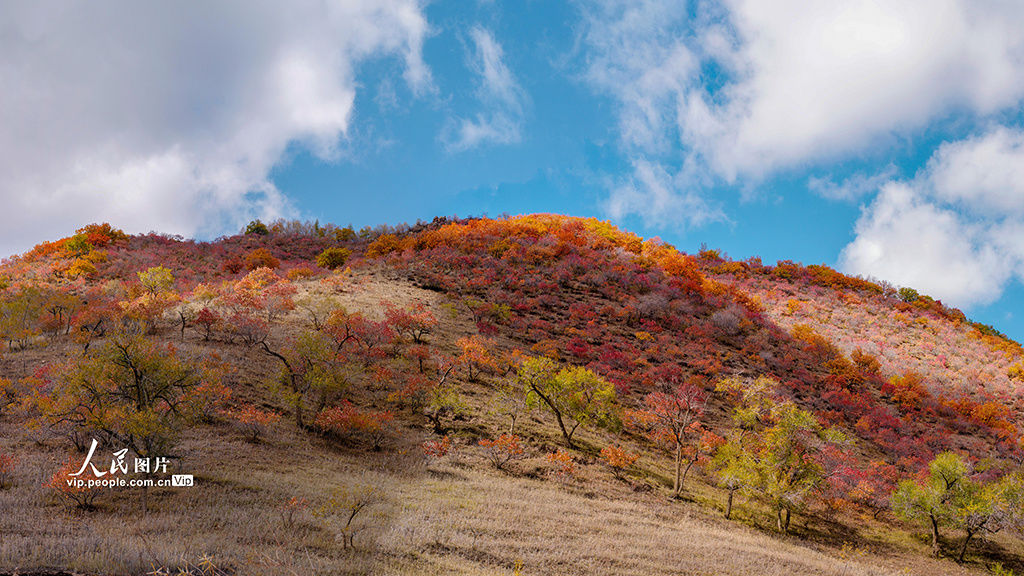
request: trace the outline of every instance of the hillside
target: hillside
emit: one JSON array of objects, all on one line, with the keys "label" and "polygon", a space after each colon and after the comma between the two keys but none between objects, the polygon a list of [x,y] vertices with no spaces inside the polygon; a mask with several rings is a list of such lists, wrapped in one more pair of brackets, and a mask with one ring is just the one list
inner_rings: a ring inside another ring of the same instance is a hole
[{"label": "hillside", "polygon": [[[93,225],[4,262],[0,271],[0,573],[171,574],[961,574],[1024,569],[1020,419],[1024,353],[1018,344],[925,296],[812,266],[733,261],[710,249],[692,255],[591,219],[536,215],[497,219],[464,219],[360,230],[294,222],[252,223],[244,233],[207,243],[156,234],[129,236],[108,225]],[[163,478],[171,473],[195,475],[194,487],[72,489],[66,482],[85,460],[95,438],[98,468],[77,478]],[[122,447],[130,460],[168,458],[166,472],[115,471],[111,454]],[[928,510],[937,518],[939,558],[932,557]],[[956,481],[937,489],[935,469]]]}]

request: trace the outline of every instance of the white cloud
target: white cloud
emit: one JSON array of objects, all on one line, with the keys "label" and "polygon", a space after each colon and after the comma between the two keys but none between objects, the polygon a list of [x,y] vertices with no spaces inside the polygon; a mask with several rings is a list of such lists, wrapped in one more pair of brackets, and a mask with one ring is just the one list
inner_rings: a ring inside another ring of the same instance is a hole
[{"label": "white cloud", "polygon": [[678,102],[693,85],[699,72],[700,59],[687,44],[686,38],[676,36],[679,27],[686,23],[685,4],[654,0],[586,2],[582,10],[585,25],[582,36],[583,80],[614,99],[618,107],[618,130],[620,145],[632,163],[632,174],[619,179],[609,179],[609,196],[604,204],[605,211],[615,219],[632,214],[640,215],[646,224],[660,227],[696,225],[724,218],[723,213],[700,191],[705,179],[692,159],[681,156],[676,149],[681,136],[675,117]]},{"label": "white cloud", "polygon": [[326,3],[310,0],[283,5],[276,2],[160,4],[108,1],[54,5],[47,3],[6,3],[0,6],[0,86],[0,168],[6,177],[0,183],[0,198],[6,207],[0,214],[0,252],[10,253],[92,221],[105,220],[131,231],[158,230],[188,235],[213,234],[236,228],[248,218],[294,214],[286,199],[267,177],[288,146],[298,144],[326,159],[334,158],[351,120],[358,64],[370,58],[396,56],[403,60],[405,81],[417,94],[432,87],[430,72],[421,59],[421,47],[428,30],[418,0],[338,0]]},{"label": "white cloud", "polygon": [[670,166],[682,165],[679,154],[696,161],[707,174],[728,183],[750,183],[781,171],[866,153],[955,113],[982,117],[1020,104],[1024,90],[1024,3],[1003,1],[931,0],[880,2],[873,0],[822,0],[811,3],[800,1],[725,0],[719,3],[701,0],[694,4],[664,0],[595,0],[581,3],[584,23],[581,39],[584,80],[617,103],[620,144],[630,157],[653,157]]},{"label": "white cloud", "polygon": [[968,210],[984,214],[995,215],[1010,213],[1024,216],[1024,132],[1010,130],[1004,127],[998,127],[986,134],[941,146],[928,165],[929,177],[937,197],[945,201],[955,203]]},{"label": "white cloud", "polygon": [[639,214],[647,225],[664,227],[686,223],[698,225],[713,221],[725,221],[725,216],[718,207],[709,204],[706,198],[693,187],[687,186],[685,170],[673,176],[662,165],[638,159],[634,163],[632,175],[611,185],[612,192],[603,207],[611,217],[618,219],[631,214]]},{"label": "white cloud", "polygon": [[840,259],[842,269],[852,272],[881,278],[902,286],[910,286],[949,303],[963,305],[995,300],[1010,277],[1003,254],[992,245],[982,229],[963,219],[954,211],[935,205],[922,196],[920,191],[905,183],[890,182],[884,186],[878,196],[865,211],[855,227],[856,237],[842,252]]},{"label": "white cloud", "polygon": [[1024,279],[1024,187],[1018,174],[1022,175],[1024,132],[997,127],[984,134],[940,146],[925,168],[910,182],[887,182],[872,203],[865,208],[855,227],[856,238],[842,250],[840,266],[848,272],[878,277],[905,286],[910,286],[955,305],[964,306],[995,301],[1013,278]]},{"label": "white cloud", "polygon": [[520,142],[526,95],[505,63],[503,50],[490,32],[478,26],[469,32],[474,45],[474,54],[470,66],[479,79],[476,97],[485,109],[473,118],[459,118],[455,127],[448,125],[441,137],[449,152],[460,152],[485,144],[511,144]]},{"label": "white cloud", "polygon": [[895,166],[890,165],[883,171],[876,174],[866,174],[860,173],[849,176],[837,182],[832,177],[809,177],[807,184],[809,190],[822,197],[833,200],[848,201],[855,201],[875,192],[885,183],[893,179],[897,172]]}]

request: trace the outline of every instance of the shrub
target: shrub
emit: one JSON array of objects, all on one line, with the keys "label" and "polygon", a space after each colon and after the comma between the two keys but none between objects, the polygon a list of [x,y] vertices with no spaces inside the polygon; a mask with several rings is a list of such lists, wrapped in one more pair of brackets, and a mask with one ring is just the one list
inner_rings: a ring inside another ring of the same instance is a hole
[{"label": "shrub", "polygon": [[223,415],[239,425],[249,441],[254,443],[258,441],[260,436],[264,434],[267,426],[280,420],[280,415],[273,411],[263,410],[251,404],[246,404],[241,406],[224,411]]},{"label": "shrub", "polygon": [[370,244],[366,252],[367,257],[373,258],[385,256],[393,252],[402,250],[403,246],[402,241],[395,234],[384,234]]},{"label": "shrub", "polygon": [[495,439],[482,439],[477,443],[486,450],[488,458],[497,469],[503,469],[508,462],[514,459],[518,459],[522,457],[524,452],[519,437],[511,434],[503,434]]},{"label": "shrub", "polygon": [[316,264],[322,268],[330,269],[332,270],[342,266],[347,262],[351,255],[351,251],[347,248],[331,247],[322,251],[316,258]]},{"label": "shrub", "polygon": [[431,459],[438,459],[442,458],[451,452],[452,448],[451,438],[446,434],[444,437],[438,440],[431,440],[425,441],[422,445],[422,449],[425,455]]},{"label": "shrub", "polygon": [[335,492],[324,504],[314,511],[315,515],[334,527],[342,540],[344,549],[355,548],[354,541],[356,535],[368,527],[364,524],[368,519],[366,514],[360,514],[365,510],[381,501],[383,496],[378,488],[371,486],[363,486],[352,488],[345,488]]},{"label": "shrub", "polygon": [[0,454],[0,489],[3,489],[9,486],[13,483],[13,473],[17,460],[14,455]]},{"label": "shrub", "polygon": [[547,460],[555,466],[555,474],[560,477],[565,478],[575,478],[578,474],[575,461],[570,452],[560,449],[547,455]]},{"label": "shrub", "polygon": [[275,257],[265,248],[258,248],[247,255],[245,259],[245,267],[249,270],[255,270],[264,267],[272,269],[277,269],[280,265],[280,261]]},{"label": "shrub", "polygon": [[91,510],[95,507],[94,502],[100,491],[98,486],[89,486],[87,482],[98,480],[92,470],[87,468],[78,476],[71,476],[79,470],[74,458],[72,456],[65,465],[56,472],[51,477],[43,486],[51,491],[64,506],[69,509]]},{"label": "shrub", "polygon": [[301,266],[292,269],[287,272],[286,276],[288,280],[295,281],[311,278],[316,276],[317,272],[307,266]]},{"label": "shrub", "polygon": [[605,463],[610,467],[614,475],[618,478],[622,478],[622,473],[634,464],[639,457],[638,454],[629,452],[622,448],[615,446],[607,446],[601,450],[601,455],[604,459]]},{"label": "shrub", "polygon": [[283,524],[290,529],[294,526],[295,516],[302,513],[308,507],[308,503],[305,498],[297,497],[292,497],[280,506],[280,510]]},{"label": "shrub", "polygon": [[225,260],[222,266],[222,270],[231,274],[238,274],[245,266],[245,265],[241,258],[237,256],[233,256]]},{"label": "shrub", "polygon": [[1007,376],[1012,380],[1019,380],[1024,381],[1024,361],[1011,367],[1008,371]]},{"label": "shrub", "polygon": [[394,417],[390,411],[360,410],[350,403],[346,402],[343,406],[325,409],[315,418],[314,426],[322,431],[342,439],[365,438],[371,442],[374,450],[379,450],[382,442],[393,421]]}]

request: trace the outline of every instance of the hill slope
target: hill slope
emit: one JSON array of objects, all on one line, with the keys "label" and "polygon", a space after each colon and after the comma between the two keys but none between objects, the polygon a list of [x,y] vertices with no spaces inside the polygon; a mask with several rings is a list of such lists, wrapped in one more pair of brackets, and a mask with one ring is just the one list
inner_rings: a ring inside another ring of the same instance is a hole
[{"label": "hill slope", "polygon": [[[0,426],[0,468],[0,570],[72,570],[100,574],[140,574],[162,568],[204,573],[588,574],[757,573],[814,574],[965,573],[997,560],[1017,568],[1021,550],[1007,516],[1003,533],[970,546],[967,566],[929,557],[924,528],[900,522],[888,509],[897,478],[920,478],[937,453],[956,450],[974,470],[967,479],[980,483],[1011,476],[1020,455],[1018,441],[1020,347],[935,302],[818,267],[731,262],[708,250],[693,257],[594,220],[536,215],[497,220],[469,219],[363,231],[289,223],[251,224],[247,233],[206,244],[158,235],[127,236],[108,226],[91,226],[2,265]],[[815,420],[793,436],[806,465],[788,469],[807,480],[781,495],[747,477],[730,520],[722,519],[730,478],[718,461],[727,440],[743,437],[761,455],[786,406]],[[121,446],[133,457],[168,456],[175,471],[196,475],[194,488],[113,488],[79,492],[59,487],[83,462],[94,437],[101,470]],[[568,437],[537,394],[525,395],[525,361],[547,358],[556,369],[574,367],[609,385],[616,399],[599,414],[578,410],[584,396],[566,396],[564,421],[578,412],[579,428]],[[682,451],[694,464],[677,501],[665,501],[674,483],[673,449],[650,425],[651,402],[677,390],[689,391],[702,411]],[[749,431],[733,418],[742,397],[720,386],[731,377],[746,391],[765,376],[774,383]],[[961,538],[952,519],[942,530],[940,545],[954,555]],[[171,380],[170,393],[125,398],[124,392]],[[795,515],[786,535],[771,535],[783,512]],[[638,457],[616,469],[609,446]]]}]

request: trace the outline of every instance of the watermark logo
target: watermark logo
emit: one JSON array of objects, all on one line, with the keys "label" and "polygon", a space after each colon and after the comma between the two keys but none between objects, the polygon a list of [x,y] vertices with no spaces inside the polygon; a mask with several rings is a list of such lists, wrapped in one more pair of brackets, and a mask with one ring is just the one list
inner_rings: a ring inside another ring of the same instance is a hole
[{"label": "watermark logo", "polygon": [[[67,485],[73,487],[132,487],[145,486],[168,487],[194,487],[194,476],[190,474],[174,474],[169,477],[152,477],[156,475],[166,475],[170,459],[166,457],[149,457],[145,458],[135,457],[129,466],[127,458],[129,448],[122,448],[112,453],[109,468],[102,464],[97,466],[96,451],[99,445],[97,439],[93,439],[87,455],[81,466],[76,472],[68,474]],[[133,475],[142,474],[143,478],[127,478]]]}]

